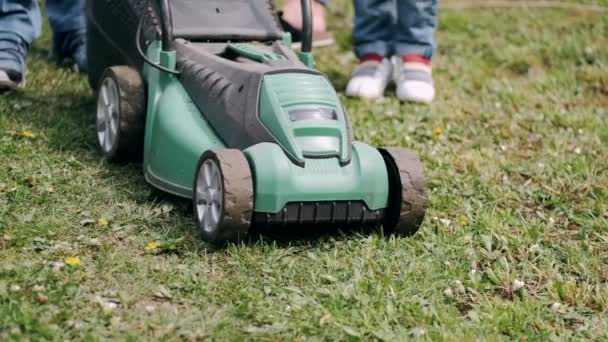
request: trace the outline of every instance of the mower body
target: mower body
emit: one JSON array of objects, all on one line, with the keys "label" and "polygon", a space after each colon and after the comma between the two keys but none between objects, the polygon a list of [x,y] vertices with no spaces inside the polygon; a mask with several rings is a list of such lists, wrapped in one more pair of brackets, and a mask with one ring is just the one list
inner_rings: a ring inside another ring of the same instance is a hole
[{"label": "mower body", "polygon": [[[288,208],[290,203],[307,203],[312,206],[316,204],[351,201],[352,220],[360,219],[365,206],[371,216],[377,213],[380,220],[382,210],[387,207],[389,189],[387,172],[381,155],[377,150],[367,145],[353,141],[348,121],[335,91],[326,77],[316,73],[287,71],[262,77],[258,104],[260,123],[276,138],[276,142],[263,142],[249,146],[241,145],[254,173],[255,190],[254,211],[257,217],[275,216]],[[192,199],[193,179],[201,153],[208,150],[230,148],[205,119],[204,110],[196,106],[177,77],[167,74],[148,66],[144,66],[144,75],[148,85],[148,97],[143,166],[147,181],[156,187],[172,194]],[[174,62],[173,53],[162,53],[159,44],[152,44],[148,50],[149,57],[170,67]],[[312,118],[290,118],[290,113],[317,116]]]},{"label": "mower body", "polygon": [[[147,181],[159,189],[178,196],[194,199],[196,212],[197,202],[204,203],[207,199],[196,199],[197,178],[209,151],[238,150],[246,159],[246,165],[252,190],[251,209],[238,217],[242,224],[287,226],[292,224],[373,225],[383,224],[389,214],[395,216],[395,191],[401,191],[403,186],[395,184],[395,170],[387,166],[387,159],[379,150],[353,140],[351,127],[338,95],[325,75],[313,69],[310,54],[298,55],[289,48],[290,39],[278,26],[268,0],[174,0],[169,8],[164,8],[156,1],[134,0],[90,1],[88,7],[90,81],[102,103],[105,92],[121,86],[106,87],[107,69],[122,65],[140,74],[145,92],[145,105],[140,118],[145,127],[140,133],[129,133],[128,122],[118,122],[120,134],[141,134],[143,169]],[[108,106],[108,111],[115,107],[125,108],[130,82],[123,81],[127,90],[115,91],[123,103]],[[229,193],[221,199],[221,210],[227,211],[231,201]],[[113,150],[99,143],[109,159],[114,158]],[[225,180],[218,189],[230,192]],[[166,29],[167,14],[172,10],[173,15]],[[218,177],[230,178],[223,169]],[[415,225],[419,225],[422,218],[417,214]],[[138,54],[137,44],[145,55]],[[171,33],[171,41],[163,40]]]}]

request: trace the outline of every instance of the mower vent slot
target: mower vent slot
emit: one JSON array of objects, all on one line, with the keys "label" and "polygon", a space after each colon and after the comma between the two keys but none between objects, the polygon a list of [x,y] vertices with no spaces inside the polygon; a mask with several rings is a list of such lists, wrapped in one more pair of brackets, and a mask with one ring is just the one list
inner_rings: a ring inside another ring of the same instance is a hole
[{"label": "mower vent slot", "polygon": [[282,210],[277,213],[254,213],[254,217],[253,221],[255,225],[266,226],[282,226],[321,225],[344,226],[354,225],[363,226],[370,226],[380,224],[384,217],[384,209],[371,211],[363,201],[333,201],[331,202],[292,202],[287,204]]}]

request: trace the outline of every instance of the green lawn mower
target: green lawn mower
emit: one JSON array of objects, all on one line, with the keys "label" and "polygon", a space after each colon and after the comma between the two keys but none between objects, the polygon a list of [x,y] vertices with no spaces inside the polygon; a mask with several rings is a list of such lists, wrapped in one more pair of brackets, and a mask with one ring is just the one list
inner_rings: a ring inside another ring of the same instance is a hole
[{"label": "green lawn mower", "polygon": [[108,160],[114,162],[142,161],[146,180],[156,188],[193,201],[194,220],[204,240],[217,244],[240,241],[246,237],[251,227],[271,227],[288,230],[292,227],[322,226],[335,227],[383,226],[385,233],[410,236],[417,231],[423,219],[426,205],[426,184],[421,163],[414,152],[400,148],[377,149],[355,141],[345,110],[328,78],[315,69],[311,48],[312,27],[311,0],[302,0],[305,38],[300,52],[291,51],[291,36],[282,31],[270,0],[89,0],[87,4],[89,79],[97,94],[96,125],[99,148]]}]

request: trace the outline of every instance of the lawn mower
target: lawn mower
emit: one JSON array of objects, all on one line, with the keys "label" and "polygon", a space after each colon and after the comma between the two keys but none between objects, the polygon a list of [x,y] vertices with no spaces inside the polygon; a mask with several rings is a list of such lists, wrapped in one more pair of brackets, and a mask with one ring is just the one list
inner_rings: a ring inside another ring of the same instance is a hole
[{"label": "lawn mower", "polygon": [[324,226],[339,227],[382,226],[386,234],[413,235],[422,223],[426,205],[426,184],[421,163],[414,152],[400,148],[377,149],[355,141],[348,118],[337,94],[327,77],[315,69],[311,50],[312,30],[311,0],[302,0],[304,39],[299,53],[291,49],[291,37],[280,28],[271,0],[89,0],[87,6],[89,80],[97,95],[96,122],[98,145],[105,158],[112,162],[142,161],[146,182],[163,191],[192,200],[195,222],[204,240],[217,244],[243,240],[251,227],[272,227],[287,230],[291,227]]}]

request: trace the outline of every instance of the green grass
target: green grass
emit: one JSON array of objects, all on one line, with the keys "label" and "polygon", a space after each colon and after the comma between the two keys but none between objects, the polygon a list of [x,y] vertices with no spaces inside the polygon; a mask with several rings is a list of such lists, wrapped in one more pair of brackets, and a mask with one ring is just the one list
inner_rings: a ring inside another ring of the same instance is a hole
[{"label": "green grass", "polygon": [[[373,339],[400,340],[410,338],[457,340],[545,339],[608,339],[608,38],[607,14],[558,10],[489,9],[442,12],[435,69],[438,97],[431,107],[401,104],[391,96],[372,102],[344,99],[357,139],[374,145],[410,147],[420,152],[429,182],[429,210],[421,232],[411,239],[385,238],[378,234],[344,233],[288,243],[265,240],[214,251],[199,240],[190,219],[190,203],[157,192],[144,182],[139,165],[117,166],[105,163],[95,148],[93,99],[85,79],[67,70],[58,69],[45,59],[50,42],[48,28],[30,53],[27,91],[0,97],[0,339],[48,340],[126,338],[133,339],[297,340]],[[333,2],[330,22],[339,40],[336,46],[318,51],[319,66],[342,91],[354,64],[349,36],[352,10],[345,0]],[[81,265],[64,265],[67,257],[78,257]],[[150,242],[160,243],[160,247],[146,252]],[[523,288],[513,291],[514,281],[523,281]],[[35,137],[25,137],[23,131],[31,131]]]}]

